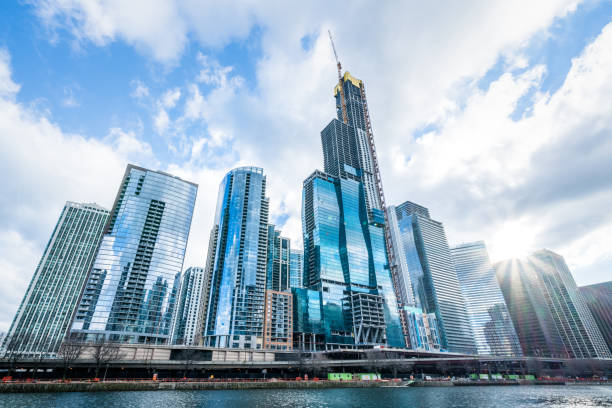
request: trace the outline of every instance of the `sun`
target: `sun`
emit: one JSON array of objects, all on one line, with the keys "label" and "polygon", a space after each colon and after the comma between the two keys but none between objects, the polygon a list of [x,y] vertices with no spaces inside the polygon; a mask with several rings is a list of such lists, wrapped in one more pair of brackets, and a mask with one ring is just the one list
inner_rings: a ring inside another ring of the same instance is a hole
[{"label": "sun", "polygon": [[534,228],[525,222],[517,221],[508,221],[501,226],[492,236],[487,244],[491,260],[495,262],[513,258],[522,258],[529,254],[533,250],[534,234],[535,236]]}]

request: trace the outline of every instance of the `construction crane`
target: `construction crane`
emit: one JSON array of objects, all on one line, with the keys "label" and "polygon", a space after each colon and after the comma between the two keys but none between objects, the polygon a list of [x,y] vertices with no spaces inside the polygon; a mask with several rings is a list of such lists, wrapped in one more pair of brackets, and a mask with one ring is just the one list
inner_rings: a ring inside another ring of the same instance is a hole
[{"label": "construction crane", "polygon": [[339,90],[341,97],[341,106],[343,122],[348,125],[348,117],[345,97],[342,76],[342,72],[341,64],[338,57],[333,40],[332,35],[330,30],[328,30],[329,37],[331,42],[332,48],[335,58],[337,64],[338,74],[338,84]]}]

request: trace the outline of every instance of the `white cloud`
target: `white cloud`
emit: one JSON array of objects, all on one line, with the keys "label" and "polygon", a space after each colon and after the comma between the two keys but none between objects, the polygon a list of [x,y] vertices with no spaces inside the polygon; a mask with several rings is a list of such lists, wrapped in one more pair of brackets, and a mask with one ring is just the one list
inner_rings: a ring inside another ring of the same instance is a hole
[{"label": "white cloud", "polygon": [[64,97],[61,101],[62,106],[70,108],[72,108],[80,106],[80,104],[76,99],[74,95],[74,93],[72,89],[68,87],[64,87]]},{"label": "white cloud", "polygon": [[163,107],[168,109],[176,107],[176,103],[177,103],[181,96],[181,92],[179,88],[174,88],[165,92],[163,96],[162,95],[161,103]]},{"label": "white cloud", "polygon": [[521,97],[532,87],[537,88],[544,74],[542,67],[537,66],[519,75],[504,74],[484,93],[474,86],[464,108],[438,119],[441,127],[402,149],[410,153],[409,161],[397,153],[392,181],[410,180],[410,186],[405,189],[404,198],[410,198],[432,207],[432,216],[445,222],[451,242],[486,238],[493,259],[498,260],[544,247],[559,251],[575,269],[578,283],[606,279],[606,271],[602,270],[599,275],[581,276],[580,269],[610,256],[610,249],[601,239],[612,227],[612,218],[606,209],[612,207],[612,165],[609,160],[612,155],[612,121],[608,107],[612,105],[612,82],[609,75],[612,65],[612,22],[573,62],[564,84],[555,95],[536,94],[532,114],[515,122],[510,117]]},{"label": "white cloud", "polygon": [[14,83],[11,77],[10,66],[10,56],[7,50],[3,48],[0,48],[0,97],[5,98],[13,98],[15,94],[20,90],[20,86]]},{"label": "white cloud", "polygon": [[168,128],[170,123],[170,119],[165,109],[161,108],[160,107],[157,113],[154,118],[154,124],[156,131],[160,134],[164,134]]},{"label": "white cloud", "polygon": [[130,95],[134,98],[138,100],[140,100],[149,96],[149,90],[148,88],[142,81],[138,80],[134,80],[130,83],[133,88],[133,89],[132,93]]},{"label": "white cloud", "polygon": [[156,58],[161,61],[171,61],[179,55],[187,41],[185,23],[174,3],[166,0],[44,0],[37,3],[37,12],[41,19],[52,29],[64,28],[74,35],[78,41],[88,40],[97,45],[105,45],[118,39],[122,39]]},{"label": "white cloud", "polygon": [[0,89],[11,89],[10,93],[0,95],[0,171],[5,176],[0,186],[0,268],[4,284],[0,288],[0,332],[7,329],[55,224],[66,201],[95,202],[110,208],[127,162],[133,160],[142,165],[155,165],[151,147],[146,143],[137,139],[133,133],[112,128],[104,141],[89,139],[80,135],[66,133],[45,117],[16,102],[13,94],[20,88],[12,82],[8,57],[0,60],[0,73],[6,73],[0,79]]},{"label": "white cloud", "polygon": [[[445,222],[451,242],[485,238],[494,257],[500,256],[505,242],[519,236],[526,247],[547,246],[562,253],[576,270],[610,257],[602,241],[610,227],[606,209],[612,206],[609,192],[610,120],[605,108],[610,106],[610,28],[575,62],[563,87],[553,96],[535,93],[532,115],[515,122],[508,118],[523,95],[541,84],[546,67],[528,67],[523,48],[534,35],[544,35],[556,17],[560,19],[575,8],[575,1],[448,3],[361,3],[346,7],[345,3],[313,2],[278,4],[233,1],[229,3],[191,1],[47,0],[37,4],[38,13],[52,31],[68,30],[80,45],[88,41],[101,46],[123,40],[163,64],[178,62],[191,36],[210,51],[255,32],[261,56],[256,62],[254,79],[248,85],[232,66],[224,66],[210,56],[199,55],[200,71],[183,85],[153,98],[151,89],[138,80],[133,83],[132,96],[150,105],[154,130],[169,136],[168,150],[179,152],[186,161],[167,166],[166,170],[201,185],[185,265],[203,264],[219,181],[229,168],[247,163],[264,167],[267,174],[272,216],[290,215],[282,230],[296,242],[301,242],[301,182],[313,169],[323,167],[319,132],[335,114],[332,91],[337,75],[325,30],[332,28],[343,66],[365,81],[387,196],[393,204],[409,199],[431,207],[433,217]],[[20,86],[11,80],[8,54],[0,51],[0,170],[15,176],[0,188],[1,229],[24,250],[0,249],[0,259],[16,282],[30,275],[46,240],[65,200],[96,201],[109,207],[126,162],[132,156],[154,168],[159,165],[150,147],[137,134],[111,129],[103,142],[63,132],[55,123],[13,101]],[[527,69],[519,75],[505,74],[483,92],[475,83],[502,55],[507,60],[506,70]],[[412,138],[414,130],[433,123],[435,128],[415,142]],[[190,134],[183,132],[191,123],[202,123],[203,129]],[[306,35],[313,40],[311,49],[303,50],[300,40]]]}]

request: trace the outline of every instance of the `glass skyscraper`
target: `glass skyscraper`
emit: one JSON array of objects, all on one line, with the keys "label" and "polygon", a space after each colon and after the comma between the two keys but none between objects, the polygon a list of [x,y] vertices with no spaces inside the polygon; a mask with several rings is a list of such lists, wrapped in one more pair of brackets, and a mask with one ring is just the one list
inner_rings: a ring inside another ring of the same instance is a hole
[{"label": "glass skyscraper", "polygon": [[497,276],[522,346],[525,355],[578,358],[612,358],[610,352],[599,329],[562,256],[545,249],[536,252],[522,260],[511,260],[496,264]]},{"label": "glass skyscraper", "polygon": [[476,349],[464,299],[461,290],[442,223],[431,219],[427,208],[410,202],[406,202],[398,206],[389,208],[392,235],[399,271],[401,301],[409,308],[414,307],[426,314],[435,314],[441,348],[451,352],[475,354]]},{"label": "glass skyscraper", "polygon": [[173,344],[192,345],[197,344],[201,335],[198,325],[202,311],[202,297],[206,284],[206,277],[204,272],[204,268],[194,267],[190,267],[182,274],[176,309],[176,314],[174,320],[174,324],[172,340]]},{"label": "glass skyscraper", "polygon": [[290,261],[289,257],[290,249],[290,239],[281,236],[281,231],[275,228],[275,226],[270,224],[268,227],[268,239],[267,268],[266,289],[277,291],[289,291],[290,285]]},{"label": "glass skyscraper", "polygon": [[316,170],[311,176],[304,180],[302,217],[304,240],[304,287],[321,292],[321,310],[326,348],[354,346],[388,345],[394,347],[404,347],[404,341],[385,251],[383,225],[368,222],[363,183],[350,179],[337,178]]},{"label": "glass skyscraper", "polygon": [[484,241],[462,244],[451,248],[451,253],[461,288],[466,304],[468,314],[478,353],[483,355],[522,356],[522,350],[502,293],[496,278],[495,272],[490,262]]},{"label": "glass skyscraper", "polygon": [[290,288],[303,288],[302,281],[304,268],[303,257],[304,253],[303,250],[291,249],[290,252]]},{"label": "glass skyscraper", "polygon": [[212,264],[209,299],[203,344],[216,347],[247,348],[262,348],[263,337],[264,299],[265,294],[268,222],[268,199],[265,195],[266,187],[266,178],[262,169],[255,167],[242,167],[230,171],[220,184],[214,225],[216,241],[208,248],[214,250],[214,255],[209,254]]},{"label": "glass skyscraper", "polygon": [[[363,85],[362,81],[352,76],[349,72],[345,72],[342,79],[342,85],[338,84],[334,89],[337,118],[332,120],[321,133],[324,158],[324,171],[332,176],[359,180],[363,183],[367,210],[369,219],[372,220],[373,215],[371,209],[383,210],[377,190],[374,172],[374,155],[368,141],[364,107],[365,102],[365,95],[362,91]],[[345,99],[348,123],[343,123],[340,86],[342,86]]]},{"label": "glass skyscraper", "polygon": [[602,334],[609,350],[612,350],[612,281],[607,282],[580,287],[579,289],[586,302],[586,303],[594,318],[596,323]]},{"label": "glass skyscraper", "polygon": [[61,343],[66,337],[75,308],[93,262],[104,228],[109,216],[109,211],[95,204],[83,204],[67,202],[55,227],[7,335],[4,340],[4,349],[26,356],[53,356],[59,349]]},{"label": "glass skyscraper", "polygon": [[114,203],[105,231],[72,325],[72,331],[81,338],[96,339],[102,336],[112,341],[136,343],[168,344],[171,340],[172,319],[197,191],[197,185],[160,171],[153,171],[129,164],[127,168]]}]

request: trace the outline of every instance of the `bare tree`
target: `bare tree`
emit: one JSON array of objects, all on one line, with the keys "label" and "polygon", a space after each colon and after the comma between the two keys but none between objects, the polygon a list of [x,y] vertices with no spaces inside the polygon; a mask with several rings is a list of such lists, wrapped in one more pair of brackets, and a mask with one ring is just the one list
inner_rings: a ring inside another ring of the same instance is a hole
[{"label": "bare tree", "polygon": [[99,378],[99,373],[102,366],[104,365],[108,366],[110,362],[118,360],[122,357],[119,344],[108,340],[104,336],[100,336],[94,341],[87,345],[92,348],[92,357],[95,363],[95,378]]},{"label": "bare tree", "polygon": [[26,354],[24,345],[28,345],[27,344],[30,338],[30,334],[21,332],[16,334],[10,335],[7,334],[3,347],[4,353],[4,357],[8,363],[8,376],[11,377],[17,365],[22,359]]},{"label": "bare tree", "polygon": [[57,354],[62,359],[63,365],[63,380],[65,380],[67,376],[69,370],[72,363],[79,358],[84,348],[84,344],[72,338],[66,338],[64,342],[61,344]]}]

